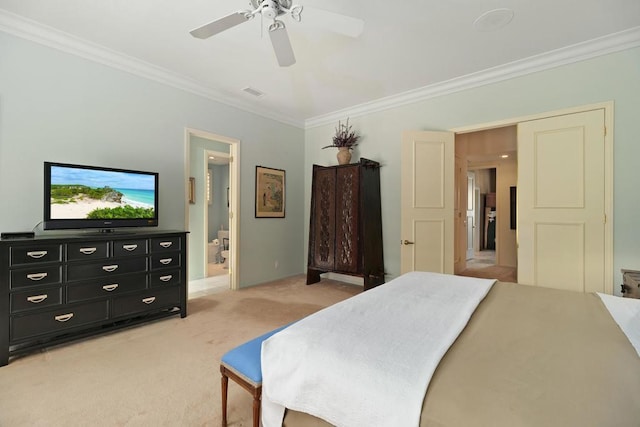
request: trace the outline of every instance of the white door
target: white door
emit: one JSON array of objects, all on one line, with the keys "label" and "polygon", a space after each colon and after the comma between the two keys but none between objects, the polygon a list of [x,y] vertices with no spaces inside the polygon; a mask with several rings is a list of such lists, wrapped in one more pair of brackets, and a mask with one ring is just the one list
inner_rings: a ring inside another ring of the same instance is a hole
[{"label": "white door", "polygon": [[467,198],[466,225],[467,229],[466,260],[474,259],[474,240],[475,218],[475,173],[470,171],[467,174]]},{"label": "white door", "polygon": [[401,209],[401,273],[412,271],[428,271],[453,274],[454,264],[454,134],[450,132],[437,132],[409,131],[403,133],[402,142]]},{"label": "white door", "polygon": [[605,171],[604,110],[595,110],[520,123],[518,127],[518,196],[517,200],[518,266],[518,283],[586,292],[605,292]]}]

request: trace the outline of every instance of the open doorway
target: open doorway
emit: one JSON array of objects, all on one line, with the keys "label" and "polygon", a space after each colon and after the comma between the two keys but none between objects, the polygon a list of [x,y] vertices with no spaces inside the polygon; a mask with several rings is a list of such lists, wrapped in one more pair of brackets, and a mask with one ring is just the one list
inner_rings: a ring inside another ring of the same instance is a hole
[{"label": "open doorway", "polygon": [[469,162],[467,174],[471,178],[468,183],[468,191],[473,194],[471,206],[467,205],[468,219],[473,225],[473,229],[467,235],[467,268],[481,268],[496,265],[496,229],[497,221],[496,182],[496,168],[475,167]]},{"label": "open doorway", "polygon": [[187,192],[189,196],[185,206],[186,212],[186,228],[189,232],[188,263],[189,297],[191,298],[221,290],[238,288],[239,244],[239,225],[237,219],[239,192],[239,176],[238,141],[226,137],[192,129],[187,129],[186,136]]},{"label": "open doorway", "polygon": [[502,281],[517,282],[517,250],[515,229],[511,228],[511,204],[509,200],[511,187],[515,187],[517,178],[517,126],[504,127],[456,135],[456,145],[465,144],[464,150],[459,150],[465,153],[467,176],[467,208],[466,233],[459,233],[459,238],[466,240],[458,245],[466,245],[466,267],[460,274],[469,276],[498,278]]},{"label": "open doorway", "polygon": [[206,277],[210,278],[209,282],[218,286],[229,288],[229,265],[230,257],[229,253],[232,243],[230,238],[229,213],[230,172],[229,168],[230,156],[228,152],[208,151],[207,156],[206,186],[207,196],[206,212],[207,232],[207,262]]}]

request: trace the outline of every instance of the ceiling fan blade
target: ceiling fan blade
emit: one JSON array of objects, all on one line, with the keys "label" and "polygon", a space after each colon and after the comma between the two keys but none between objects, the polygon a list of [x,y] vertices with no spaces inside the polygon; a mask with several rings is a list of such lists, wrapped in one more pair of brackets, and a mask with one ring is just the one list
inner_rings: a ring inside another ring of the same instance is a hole
[{"label": "ceiling fan blade", "polygon": [[218,19],[193,30],[189,31],[191,35],[196,38],[205,39],[242,23],[248,20],[247,16],[247,12],[239,11]]},{"label": "ceiling fan blade", "polygon": [[275,22],[269,26],[269,33],[271,40],[278,62],[281,67],[286,67],[295,64],[296,60],[294,54],[288,35],[287,31],[284,25],[281,21],[273,21]]},{"label": "ceiling fan blade", "polygon": [[360,36],[364,29],[364,21],[360,19],[320,9],[305,6],[302,15],[302,22],[306,24],[324,29],[351,37],[355,38]]}]

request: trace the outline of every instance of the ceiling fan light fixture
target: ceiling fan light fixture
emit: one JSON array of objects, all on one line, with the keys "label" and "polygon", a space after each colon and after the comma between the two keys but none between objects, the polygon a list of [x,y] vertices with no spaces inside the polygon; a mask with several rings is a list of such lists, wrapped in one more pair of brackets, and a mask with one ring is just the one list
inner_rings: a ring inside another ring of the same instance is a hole
[{"label": "ceiling fan light fixture", "polygon": [[483,32],[495,31],[503,28],[511,22],[514,16],[514,12],[512,9],[502,8],[491,10],[482,14],[474,21],[473,26],[475,30]]},{"label": "ceiling fan light fixture", "polygon": [[262,15],[266,18],[271,19],[275,19],[278,15],[282,13],[279,4],[274,0],[264,0],[261,6],[262,10]]},{"label": "ceiling fan light fixture", "polygon": [[[250,0],[250,5],[255,9],[246,11],[239,11],[215,20],[190,31],[191,35],[196,38],[205,39],[254,18],[256,14],[273,21],[268,27],[268,31],[278,64],[282,67],[287,67],[296,63],[295,57],[285,24],[278,18],[282,15],[287,14],[296,22],[302,22],[303,5],[293,5],[293,0]],[[324,17],[326,23],[330,23],[333,31],[357,38],[362,32],[364,24],[362,20],[326,11],[316,10],[311,16],[313,22],[313,15],[317,18]]]}]

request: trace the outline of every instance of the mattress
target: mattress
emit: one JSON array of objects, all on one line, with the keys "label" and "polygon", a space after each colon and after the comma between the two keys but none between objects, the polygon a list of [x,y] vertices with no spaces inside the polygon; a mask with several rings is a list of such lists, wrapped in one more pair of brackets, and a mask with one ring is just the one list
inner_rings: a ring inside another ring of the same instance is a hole
[{"label": "mattress", "polygon": [[[467,325],[438,365],[423,401],[420,426],[637,426],[640,419],[640,357],[596,294],[587,294],[498,282],[480,304]],[[324,421],[304,413],[287,410],[283,425],[289,427],[329,426]]]}]

